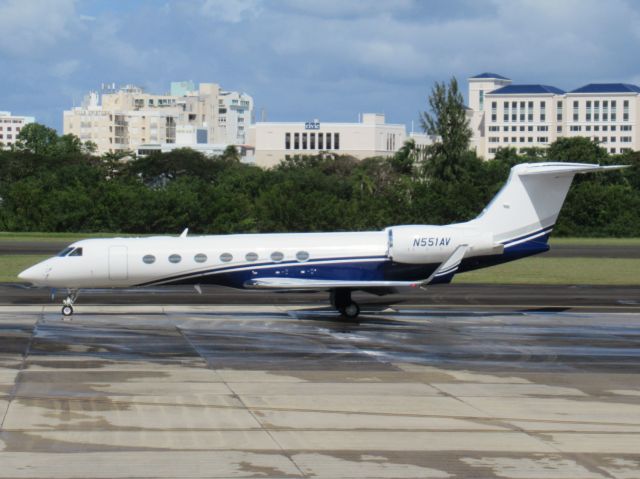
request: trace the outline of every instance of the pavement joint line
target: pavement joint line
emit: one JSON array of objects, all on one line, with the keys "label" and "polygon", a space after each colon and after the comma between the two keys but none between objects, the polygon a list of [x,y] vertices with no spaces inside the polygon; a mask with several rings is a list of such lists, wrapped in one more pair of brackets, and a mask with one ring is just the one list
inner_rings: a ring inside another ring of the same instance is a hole
[{"label": "pavement joint line", "polygon": [[[287,458],[300,474],[304,478],[309,477],[293,459],[292,454],[288,452],[284,448],[277,440],[271,432],[258,418],[252,409],[247,406],[240,395],[235,392],[228,382],[221,377],[222,382],[231,393],[231,396],[239,402],[242,408],[236,408],[234,409],[244,410],[248,412],[258,426],[258,429],[250,429],[253,430],[260,430],[266,433],[274,444],[279,448],[280,454]],[[213,371],[216,371],[209,362],[207,358],[203,357],[199,350],[185,333],[182,328],[176,325],[176,328],[180,334],[200,357],[208,364]]]},{"label": "pavement joint line", "polygon": [[31,329],[31,333],[21,361],[20,366],[14,380],[14,384],[7,400],[7,407],[0,423],[0,431],[4,431],[4,424],[9,413],[9,411],[14,400],[18,389],[22,374],[25,370],[27,359],[36,335],[38,325],[43,319],[44,315],[40,314]]}]

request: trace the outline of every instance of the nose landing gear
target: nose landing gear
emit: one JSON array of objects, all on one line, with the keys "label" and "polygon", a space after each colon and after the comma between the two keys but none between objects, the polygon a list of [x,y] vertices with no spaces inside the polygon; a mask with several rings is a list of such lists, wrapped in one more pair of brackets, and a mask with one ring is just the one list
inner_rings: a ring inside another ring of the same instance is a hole
[{"label": "nose landing gear", "polygon": [[347,289],[332,289],[330,295],[331,305],[340,312],[342,316],[348,319],[356,319],[360,313],[360,308],[358,304],[351,299],[351,290]]},{"label": "nose landing gear", "polygon": [[77,299],[79,292],[76,290],[69,290],[68,296],[63,300],[63,306],[61,311],[64,316],[68,317],[72,315],[74,311],[73,309],[73,305]]}]

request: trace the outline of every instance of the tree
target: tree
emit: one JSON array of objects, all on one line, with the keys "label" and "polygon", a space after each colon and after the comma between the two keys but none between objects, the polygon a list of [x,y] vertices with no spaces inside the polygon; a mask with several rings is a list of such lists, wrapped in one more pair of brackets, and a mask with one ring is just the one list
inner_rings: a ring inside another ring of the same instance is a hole
[{"label": "tree", "polygon": [[58,136],[56,130],[50,128],[38,123],[30,123],[22,128],[17,137],[17,140],[14,146],[16,150],[29,151],[38,155],[45,155],[58,141]]},{"label": "tree", "polygon": [[403,174],[412,174],[414,164],[416,160],[418,150],[414,139],[410,138],[404,142],[403,146],[390,158],[391,165],[396,172]]},{"label": "tree", "polygon": [[463,97],[459,89],[456,78],[452,77],[448,85],[436,82],[428,99],[431,112],[421,112],[421,126],[427,134],[436,138],[435,142],[427,148],[427,161],[425,165],[427,171],[430,175],[443,180],[454,180],[463,169],[464,157],[469,147],[472,134],[466,112]]},{"label": "tree", "polygon": [[552,143],[547,151],[547,158],[551,161],[567,162],[590,163],[601,163],[607,159],[608,155],[606,150],[590,139],[585,137],[564,137],[559,139]]},{"label": "tree", "polygon": [[221,156],[222,159],[235,161],[236,162],[240,162],[240,155],[236,146],[232,145],[228,145],[225,149]]}]

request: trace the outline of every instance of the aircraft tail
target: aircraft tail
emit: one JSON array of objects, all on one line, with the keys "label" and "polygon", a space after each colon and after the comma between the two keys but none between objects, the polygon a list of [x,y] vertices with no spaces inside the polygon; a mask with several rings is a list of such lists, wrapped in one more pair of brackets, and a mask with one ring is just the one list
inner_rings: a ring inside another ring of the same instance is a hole
[{"label": "aircraft tail", "polygon": [[575,174],[624,168],[624,166],[605,166],[576,163],[527,163],[514,166],[505,185],[478,217],[468,223],[485,231],[494,233],[494,242],[503,244],[505,248],[532,241],[545,244],[559,214]]}]

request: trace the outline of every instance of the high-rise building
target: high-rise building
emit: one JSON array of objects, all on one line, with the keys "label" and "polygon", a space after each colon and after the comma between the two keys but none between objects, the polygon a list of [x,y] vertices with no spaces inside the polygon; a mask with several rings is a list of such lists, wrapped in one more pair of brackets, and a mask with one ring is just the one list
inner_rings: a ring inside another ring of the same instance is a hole
[{"label": "high-rise building", "polygon": [[97,153],[125,151],[137,151],[141,145],[160,146],[166,144],[188,146],[194,144],[226,144],[237,145],[245,143],[246,125],[250,124],[253,110],[253,99],[245,93],[223,91],[216,83],[201,83],[196,91],[193,82],[172,82],[171,93],[162,95],[146,93],[140,88],[130,85],[116,90],[113,86],[100,93],[90,91],[81,106],[64,112],[64,133],[76,134],[82,141],[93,141],[97,146]]},{"label": "high-rise building", "polygon": [[538,84],[513,84],[510,79],[490,72],[469,78],[469,106],[472,111],[471,125],[473,132],[472,145],[480,156],[492,159],[499,148],[512,147],[520,150],[532,147],[545,147],[559,138],[580,136],[592,139],[613,154],[640,149],[640,135],[637,130],[640,120],[640,86],[622,83],[592,83],[567,92],[553,86]]},{"label": "high-rise building", "polygon": [[34,117],[13,115],[7,111],[0,111],[0,148],[5,148],[14,144],[21,129],[27,124],[35,122]]}]

